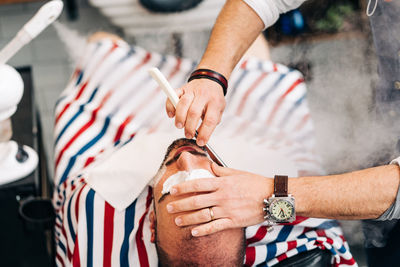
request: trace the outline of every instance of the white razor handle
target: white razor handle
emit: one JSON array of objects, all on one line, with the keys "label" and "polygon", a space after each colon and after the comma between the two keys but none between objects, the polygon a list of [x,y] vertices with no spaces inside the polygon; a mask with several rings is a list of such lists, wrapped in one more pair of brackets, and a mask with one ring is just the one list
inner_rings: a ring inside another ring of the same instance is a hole
[{"label": "white razor handle", "polygon": [[157,81],[159,85],[172,103],[175,109],[179,101],[179,97],[177,95],[175,91],[169,83],[165,77],[160,71],[159,69],[154,67],[148,70],[149,74]]},{"label": "white razor handle", "polygon": [[12,40],[8,43],[4,49],[0,51],[0,64],[4,64],[20,50],[23,46],[27,44],[46,28],[56,20],[60,15],[63,9],[63,2],[60,0],[54,0],[49,2],[42,6],[39,10],[23,27]]},{"label": "white razor handle", "polygon": [[[154,67],[148,70],[149,74],[154,78],[172,103],[175,108],[179,101],[179,98],[174,90],[165,77],[159,70],[159,69]],[[210,145],[206,144],[205,147],[209,155],[214,162],[221,166],[226,167],[226,165],[222,160],[211,147]],[[195,136],[197,138],[198,133],[196,129]]]}]

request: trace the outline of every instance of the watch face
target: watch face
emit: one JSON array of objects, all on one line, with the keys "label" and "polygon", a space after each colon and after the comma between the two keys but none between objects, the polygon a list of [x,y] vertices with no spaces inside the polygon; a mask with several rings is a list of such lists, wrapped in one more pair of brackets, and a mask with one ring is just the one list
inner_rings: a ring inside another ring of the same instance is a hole
[{"label": "watch face", "polygon": [[277,199],[271,203],[270,208],[270,213],[274,218],[277,221],[287,221],[292,217],[294,216],[294,208],[293,203],[285,199]]}]

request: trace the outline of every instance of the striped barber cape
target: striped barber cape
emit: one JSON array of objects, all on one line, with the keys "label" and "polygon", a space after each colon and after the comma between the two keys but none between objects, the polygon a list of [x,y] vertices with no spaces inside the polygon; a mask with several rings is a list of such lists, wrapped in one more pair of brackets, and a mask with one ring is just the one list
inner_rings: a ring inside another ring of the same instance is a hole
[{"label": "striped barber cape", "polygon": [[[149,210],[152,203],[152,189],[149,185],[140,193],[139,197],[124,210],[118,210],[91,187],[86,178],[83,171],[95,161],[101,162],[101,156],[119,149],[134,139],[139,129],[147,129],[150,133],[171,127],[171,121],[167,119],[164,111],[165,95],[147,73],[148,68],[156,66],[164,73],[175,89],[182,85],[196,65],[192,61],[148,52],[140,48],[129,46],[123,42],[115,42],[105,39],[98,42],[89,43],[68,84],[56,104],[55,141],[55,189],[53,198],[56,211],[56,266],[157,266],[158,262],[155,247],[150,241]],[[296,165],[300,174],[321,174],[320,165],[314,154],[314,142],[313,127],[306,101],[306,87],[300,72],[275,63],[250,59],[241,63],[232,73],[227,98],[227,106],[221,123],[218,129],[219,135],[228,137],[242,135],[250,138],[262,148],[281,149]],[[334,255],[333,266],[356,266],[337,221],[331,220],[298,217],[294,223],[276,226],[272,232],[267,233],[266,226],[262,224],[246,228],[247,247],[244,265],[249,266],[270,266],[304,251],[315,249],[327,249]],[[141,168],[133,162],[132,168]],[[110,176],[110,184],[116,178]]]}]

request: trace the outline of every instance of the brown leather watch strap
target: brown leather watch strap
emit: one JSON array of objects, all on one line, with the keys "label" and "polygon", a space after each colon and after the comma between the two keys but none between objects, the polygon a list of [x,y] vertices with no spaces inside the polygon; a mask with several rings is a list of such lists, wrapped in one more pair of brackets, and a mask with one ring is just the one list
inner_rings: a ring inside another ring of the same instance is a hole
[{"label": "brown leather watch strap", "polygon": [[288,176],[285,176],[275,175],[274,180],[274,193],[275,197],[287,197],[288,195]]}]

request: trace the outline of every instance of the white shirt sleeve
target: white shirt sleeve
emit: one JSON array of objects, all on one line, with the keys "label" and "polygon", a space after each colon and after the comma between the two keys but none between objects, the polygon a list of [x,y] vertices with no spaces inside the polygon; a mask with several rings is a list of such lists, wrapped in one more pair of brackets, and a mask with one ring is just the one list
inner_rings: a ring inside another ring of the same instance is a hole
[{"label": "white shirt sleeve", "polygon": [[[400,186],[399,186],[395,202],[376,220],[382,221],[385,220],[400,219]],[[392,160],[390,164],[394,164],[400,166],[400,157],[397,158],[393,160]]]},{"label": "white shirt sleeve", "polygon": [[285,13],[298,7],[307,0],[242,0],[245,2],[253,9],[262,20],[264,24],[264,29],[270,26],[276,22],[279,17],[279,14]]}]

